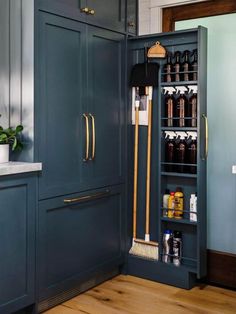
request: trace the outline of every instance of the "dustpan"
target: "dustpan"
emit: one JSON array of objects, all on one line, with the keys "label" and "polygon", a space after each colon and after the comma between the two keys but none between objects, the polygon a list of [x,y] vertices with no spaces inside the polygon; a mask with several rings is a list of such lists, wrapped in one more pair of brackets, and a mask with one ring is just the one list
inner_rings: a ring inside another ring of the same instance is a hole
[{"label": "dustpan", "polygon": [[161,45],[159,41],[158,41],[150,48],[149,49],[147,55],[148,58],[165,58],[166,54],[166,49]]}]

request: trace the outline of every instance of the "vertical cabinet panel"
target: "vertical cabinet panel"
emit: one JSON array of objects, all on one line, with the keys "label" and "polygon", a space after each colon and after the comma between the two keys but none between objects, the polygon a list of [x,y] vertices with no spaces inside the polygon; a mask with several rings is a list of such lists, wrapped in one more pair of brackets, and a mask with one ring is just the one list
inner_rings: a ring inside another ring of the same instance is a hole
[{"label": "vertical cabinet panel", "polygon": [[127,13],[126,28],[129,34],[136,35],[137,33],[137,9],[138,3],[137,5],[137,0],[127,0]]},{"label": "vertical cabinet panel", "polygon": [[124,148],[124,82],[125,78],[124,41],[124,37],[122,35],[92,27],[89,27],[89,43],[88,56],[89,60],[88,65],[89,69],[88,74],[88,111],[94,116],[96,125],[96,150],[94,160],[90,162],[91,172],[91,179],[97,186],[107,184],[120,183],[123,178]]},{"label": "vertical cabinet panel", "polygon": [[78,187],[82,185],[86,176],[86,169],[83,162],[84,152],[84,122],[83,113],[85,109],[84,98],[86,76],[85,65],[85,25],[47,14],[40,15],[40,32],[39,36],[40,54],[40,61],[39,69],[40,73],[39,92],[39,99],[38,103],[39,117],[38,131],[40,136],[39,149],[39,160],[43,162],[44,166],[44,170],[40,179],[39,189],[41,198],[53,195],[70,193],[78,191]]},{"label": "vertical cabinet panel", "polygon": [[35,181],[30,179],[8,180],[0,180],[0,269],[0,313],[9,313],[26,306],[34,302],[34,294],[35,248],[35,188]]},{"label": "vertical cabinet panel", "polygon": [[[84,279],[103,266],[110,263],[114,264],[122,259],[124,230],[122,220],[124,216],[123,207],[123,195],[120,188],[115,188],[107,195],[103,197],[85,202],[81,202],[77,204],[65,205],[62,198],[41,202],[39,208],[39,263],[40,267],[39,272],[40,299],[54,295],[56,293],[72,287]],[[103,192],[105,190],[92,192],[91,191],[90,195]]]}]

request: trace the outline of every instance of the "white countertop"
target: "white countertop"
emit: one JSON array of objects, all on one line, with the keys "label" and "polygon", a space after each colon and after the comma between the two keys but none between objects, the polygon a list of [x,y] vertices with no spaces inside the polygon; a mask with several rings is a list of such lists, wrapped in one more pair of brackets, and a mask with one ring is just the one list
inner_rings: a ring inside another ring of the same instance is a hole
[{"label": "white countertop", "polygon": [[0,176],[17,174],[31,172],[41,171],[42,169],[42,163],[38,163],[22,162],[10,162],[6,163],[0,163]]}]

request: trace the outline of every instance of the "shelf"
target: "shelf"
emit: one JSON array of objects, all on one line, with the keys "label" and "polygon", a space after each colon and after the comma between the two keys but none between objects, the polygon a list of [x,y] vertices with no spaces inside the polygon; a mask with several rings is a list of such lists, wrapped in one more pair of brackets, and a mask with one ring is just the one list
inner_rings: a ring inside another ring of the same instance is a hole
[{"label": "shelf", "polygon": [[174,82],[161,82],[161,87],[170,86],[181,86],[185,85],[183,86],[188,85],[197,85],[198,83],[198,81],[181,81],[177,82],[173,81]]},{"label": "shelf", "polygon": [[178,219],[165,217],[161,217],[161,221],[174,223],[185,224],[196,226],[197,226],[197,222],[191,221],[188,219]]},{"label": "shelf", "polygon": [[193,131],[197,132],[198,128],[197,130],[197,127],[171,127],[165,126],[167,127],[161,127],[161,130],[164,131],[191,131],[195,132]]},{"label": "shelf", "polygon": [[163,176],[173,176],[180,177],[193,178],[197,178],[197,174],[182,173],[170,172],[166,172],[162,171],[161,174]]}]

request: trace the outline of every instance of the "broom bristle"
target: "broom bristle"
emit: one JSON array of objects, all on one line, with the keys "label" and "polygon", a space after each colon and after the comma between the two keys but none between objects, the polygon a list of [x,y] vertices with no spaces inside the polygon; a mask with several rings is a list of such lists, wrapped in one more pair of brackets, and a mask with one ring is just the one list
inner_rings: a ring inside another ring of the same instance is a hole
[{"label": "broom bristle", "polygon": [[147,241],[147,243],[142,243],[133,241],[133,244],[129,252],[130,254],[142,257],[149,259],[156,260],[158,260],[158,246],[149,245]]}]

